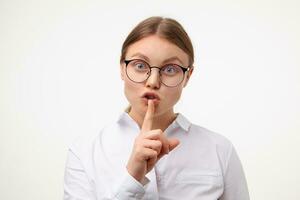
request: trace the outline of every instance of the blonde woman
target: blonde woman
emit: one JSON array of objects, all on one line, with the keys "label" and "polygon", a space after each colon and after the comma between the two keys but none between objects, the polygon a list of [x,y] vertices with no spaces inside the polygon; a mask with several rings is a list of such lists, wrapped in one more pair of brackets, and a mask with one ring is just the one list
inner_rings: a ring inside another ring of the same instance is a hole
[{"label": "blonde woman", "polygon": [[222,136],[192,123],[182,114],[174,112],[174,106],[178,101],[193,72],[194,53],[191,40],[181,25],[174,19],[158,17],[151,17],[139,23],[131,32],[123,43],[120,61],[120,69],[121,77],[124,82],[124,93],[130,104],[129,108],[113,123],[107,126],[91,141],[79,141],[70,146],[66,166],[64,188],[64,200],[71,200],[80,199],[89,200],[115,199],[122,200],[134,199],[189,200],[248,200],[249,196],[245,177],[240,161],[232,144]]}]

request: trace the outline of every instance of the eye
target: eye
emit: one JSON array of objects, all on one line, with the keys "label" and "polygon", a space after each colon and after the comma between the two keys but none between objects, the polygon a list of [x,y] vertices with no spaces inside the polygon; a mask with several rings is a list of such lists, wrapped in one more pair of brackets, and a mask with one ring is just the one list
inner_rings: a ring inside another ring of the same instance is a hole
[{"label": "eye", "polygon": [[148,69],[148,67],[146,63],[140,60],[135,60],[132,62],[132,66],[135,70],[140,71],[147,71]]},{"label": "eye", "polygon": [[180,72],[180,67],[176,65],[172,64],[168,65],[167,65],[163,67],[162,72],[164,74],[170,76],[175,75]]},{"label": "eye", "polygon": [[141,69],[145,68],[145,67],[144,63],[136,63],[135,67],[136,65],[136,68]]}]

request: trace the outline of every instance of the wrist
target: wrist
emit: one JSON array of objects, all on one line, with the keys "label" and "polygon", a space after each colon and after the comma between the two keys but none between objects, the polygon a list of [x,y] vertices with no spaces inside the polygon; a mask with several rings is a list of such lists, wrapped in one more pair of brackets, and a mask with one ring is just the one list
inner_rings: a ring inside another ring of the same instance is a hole
[{"label": "wrist", "polygon": [[141,172],[136,171],[138,170],[132,170],[127,164],[127,167],[126,167],[129,174],[130,175],[136,180],[142,184],[143,184],[145,178],[145,174]]}]

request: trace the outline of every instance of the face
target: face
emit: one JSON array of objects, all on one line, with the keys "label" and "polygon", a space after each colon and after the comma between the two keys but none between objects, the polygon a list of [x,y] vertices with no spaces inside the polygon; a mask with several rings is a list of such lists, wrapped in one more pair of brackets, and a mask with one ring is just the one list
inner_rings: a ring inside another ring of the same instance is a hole
[{"label": "face", "polygon": [[[183,81],[175,87],[168,87],[161,83],[158,68],[153,68],[148,79],[143,82],[139,83],[134,82],[129,79],[126,74],[126,68],[125,63],[121,63],[121,76],[124,81],[124,92],[131,106],[131,111],[139,115],[144,115],[147,109],[147,99],[155,97],[154,101],[155,105],[155,116],[158,116],[174,114],[173,109],[174,106],[180,98],[183,89],[186,85],[189,78],[192,72],[192,70],[185,73]],[[125,56],[125,60],[138,59],[145,61],[151,66],[161,67],[167,64],[176,64],[184,67],[188,67],[188,55],[177,46],[162,38],[156,35],[152,35],[142,39],[134,43],[129,47]]]}]

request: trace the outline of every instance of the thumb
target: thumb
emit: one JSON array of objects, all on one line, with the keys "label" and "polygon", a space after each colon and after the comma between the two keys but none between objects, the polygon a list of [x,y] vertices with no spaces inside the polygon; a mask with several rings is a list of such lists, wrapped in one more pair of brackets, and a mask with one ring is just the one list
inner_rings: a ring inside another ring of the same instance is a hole
[{"label": "thumb", "polygon": [[178,139],[172,138],[173,139],[168,139],[169,145],[169,151],[171,151],[179,145],[180,141]]}]

